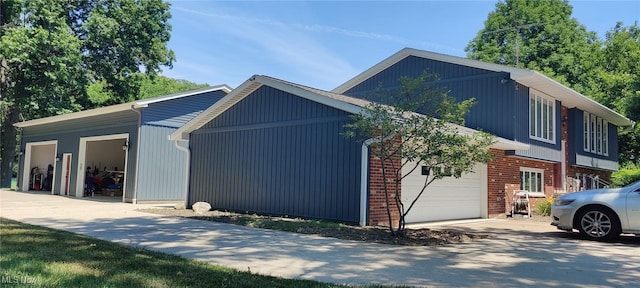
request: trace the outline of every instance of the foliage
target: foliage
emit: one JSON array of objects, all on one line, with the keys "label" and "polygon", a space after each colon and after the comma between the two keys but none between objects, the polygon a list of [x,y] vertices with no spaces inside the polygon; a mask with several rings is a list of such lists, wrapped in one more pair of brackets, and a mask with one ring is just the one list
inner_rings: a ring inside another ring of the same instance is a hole
[{"label": "foliage", "polygon": [[[401,88],[396,91],[385,91],[378,89],[375,96],[369,97],[374,99],[393,98],[394,106],[388,106],[374,101],[367,105],[364,112],[353,116],[354,122],[346,125],[345,137],[354,137],[358,134],[362,137],[371,139],[370,150],[382,167],[382,179],[393,179],[393,181],[383,181],[389,227],[392,234],[402,236],[405,231],[405,217],[411,210],[416,202],[433,181],[449,176],[460,177],[465,173],[469,173],[477,162],[489,162],[491,158],[488,148],[494,141],[492,136],[481,132],[470,134],[467,129],[454,124],[464,125],[464,116],[475,102],[474,98],[459,102],[446,93],[427,84],[435,76],[425,73],[416,78],[400,78]],[[412,172],[422,165],[432,168],[425,178],[422,189],[417,196],[406,207],[398,193],[400,183],[409,173],[402,174],[403,166]],[[398,223],[394,226],[392,214],[397,214]],[[445,170],[451,170],[453,175],[449,175]],[[398,209],[392,212],[392,206]]]},{"label": "foliage", "polygon": [[551,212],[551,207],[555,199],[551,198],[544,198],[546,199],[537,202],[536,205],[536,210],[539,215],[545,216],[549,216]]},{"label": "foliage", "polygon": [[[208,87],[208,84],[198,84],[185,80],[179,79],[175,79],[159,75],[154,77],[139,73],[138,77],[140,85],[135,97],[137,99],[143,99],[182,92],[202,88]],[[102,106],[114,98],[113,92],[108,90],[106,80],[102,80],[93,83],[88,86],[87,93],[90,101],[93,105]]]},{"label": "foliage", "polygon": [[496,9],[489,14],[484,28],[479,31],[475,38],[471,40],[465,50],[469,58],[478,60],[540,71],[563,83],[568,83],[576,89],[575,85],[581,83],[592,67],[591,60],[592,52],[597,50],[598,46],[597,35],[593,32],[587,32],[586,28],[575,19],[571,17],[572,9],[567,0],[532,1],[528,0],[506,0],[496,3]]},{"label": "foliage", "polygon": [[259,275],[170,255],[138,248],[133,248],[110,242],[66,232],[49,229],[0,218],[0,233],[2,237],[2,277],[18,277],[31,287],[209,287],[213,286],[220,287],[346,287],[341,285],[321,283],[316,281],[287,279]]},{"label": "foliage", "polygon": [[[636,122],[640,122],[640,72],[640,28],[637,23],[626,27],[620,21],[616,26],[607,32],[599,57],[595,57],[598,64],[595,70],[595,75],[587,84],[589,90],[587,95],[589,95],[602,104],[615,110]],[[640,127],[633,129],[621,129],[619,133],[620,153],[620,161],[622,165],[634,163],[640,166]]]},{"label": "foliage", "polygon": [[0,157],[0,186],[8,187],[16,150],[16,130],[13,124],[20,121],[66,113],[94,107],[87,97],[87,88],[90,83],[102,82],[104,91],[110,91],[110,98],[100,102],[105,105],[133,100],[140,90],[140,71],[153,76],[160,72],[160,66],[171,66],[175,54],[166,46],[170,36],[169,13],[169,4],[159,0],[73,0],[69,1],[17,0],[0,2],[0,93],[3,97],[0,101],[2,142]]},{"label": "foliage", "polygon": [[622,168],[615,172],[613,172],[611,178],[612,182],[612,186],[617,187],[622,187],[630,184],[640,180],[640,166],[630,165]]}]

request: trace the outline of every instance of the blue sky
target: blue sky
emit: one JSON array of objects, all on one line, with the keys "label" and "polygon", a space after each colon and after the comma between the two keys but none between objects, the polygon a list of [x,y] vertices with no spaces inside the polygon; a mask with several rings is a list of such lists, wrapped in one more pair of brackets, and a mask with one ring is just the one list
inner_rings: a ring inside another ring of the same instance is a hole
[{"label": "blue sky", "polygon": [[[177,0],[171,2],[171,24],[173,29],[169,47],[177,54],[173,69],[164,68],[163,75],[211,85],[226,84],[235,88],[254,74],[262,74],[321,89],[330,90],[403,48],[408,47],[465,57],[464,48],[483,26],[488,14],[495,9],[496,1],[349,1],[201,1]],[[574,7],[572,15],[590,31],[595,31],[601,37],[619,21],[629,25],[640,19],[640,0],[617,0],[604,1],[570,0],[570,4]]]}]

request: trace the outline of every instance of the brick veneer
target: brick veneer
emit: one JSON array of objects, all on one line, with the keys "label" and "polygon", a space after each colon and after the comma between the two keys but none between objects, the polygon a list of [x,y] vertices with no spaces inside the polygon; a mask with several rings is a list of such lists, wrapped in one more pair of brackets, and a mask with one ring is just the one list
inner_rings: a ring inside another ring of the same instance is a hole
[{"label": "brick veneer", "polygon": [[510,204],[513,196],[513,192],[520,189],[520,168],[533,168],[543,170],[544,184],[544,192],[547,197],[551,197],[554,191],[553,187],[554,167],[553,163],[514,156],[508,156],[501,150],[492,149],[493,160],[488,163],[488,217],[495,217],[510,210]]},{"label": "brick veneer", "polygon": [[[487,211],[490,218],[509,212],[514,191],[520,189],[520,168],[532,168],[544,170],[544,193],[546,197],[554,197],[554,187],[562,189],[561,164],[515,156],[507,156],[503,150],[491,149],[493,160],[488,163],[487,185],[488,191]],[[383,184],[382,169],[381,163],[374,153],[370,153],[369,160],[369,178],[368,225],[388,225],[388,218]],[[589,168],[578,167],[569,165],[567,120],[568,114],[567,107],[562,106],[561,111],[562,122],[561,129],[561,138],[564,142],[566,165],[566,177],[576,177],[577,173],[584,174],[598,175],[602,179],[610,181],[611,172]],[[401,190],[395,191],[393,172],[389,170],[387,178],[387,183],[390,192],[389,197],[391,202],[392,220],[396,224],[398,219],[397,213],[398,209],[392,200],[396,193],[401,194]],[[545,198],[534,198],[531,205],[533,210],[536,203]],[[391,161],[395,161],[398,168],[401,160],[397,156]]]},{"label": "brick veneer", "polygon": [[[368,221],[367,225],[382,225],[389,226],[389,220],[387,210],[387,203],[385,195],[383,174],[381,160],[376,155],[374,147],[370,147],[369,160],[369,180],[368,215]],[[401,194],[401,184],[398,185],[398,191],[395,190],[395,182],[394,171],[388,170],[387,169],[386,174],[387,187],[389,192],[389,198],[392,220],[395,228],[399,219],[398,214],[398,208],[394,201],[395,193]],[[400,167],[401,162],[399,157],[397,156],[387,160],[388,161],[387,165],[392,164],[396,167]]]}]

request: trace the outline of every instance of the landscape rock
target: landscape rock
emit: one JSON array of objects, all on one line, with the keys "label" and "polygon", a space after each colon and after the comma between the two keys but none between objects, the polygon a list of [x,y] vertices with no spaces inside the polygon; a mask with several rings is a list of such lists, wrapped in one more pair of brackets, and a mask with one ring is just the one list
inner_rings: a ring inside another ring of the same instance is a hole
[{"label": "landscape rock", "polygon": [[174,209],[181,210],[186,209],[185,203],[183,202],[175,204]]},{"label": "landscape rock", "polygon": [[192,207],[193,211],[198,214],[203,214],[211,210],[211,206],[209,203],[205,202],[197,202],[192,205]]}]

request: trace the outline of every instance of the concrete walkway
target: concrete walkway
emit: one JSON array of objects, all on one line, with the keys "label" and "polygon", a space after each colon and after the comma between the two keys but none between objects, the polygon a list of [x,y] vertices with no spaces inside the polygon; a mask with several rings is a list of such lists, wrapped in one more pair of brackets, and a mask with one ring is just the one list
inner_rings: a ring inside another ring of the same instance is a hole
[{"label": "concrete walkway", "polygon": [[615,243],[603,243],[581,240],[573,235],[559,231],[545,223],[510,220],[500,220],[450,223],[440,228],[490,232],[495,237],[475,242],[437,247],[408,247],[365,243],[283,232],[251,228],[219,223],[168,217],[135,211],[135,209],[156,206],[82,200],[39,193],[28,193],[0,190],[0,216],[31,224],[69,231],[115,242],[178,255],[261,274],[348,284],[400,284],[416,286],[461,287],[640,287],[640,237],[626,237]]}]

